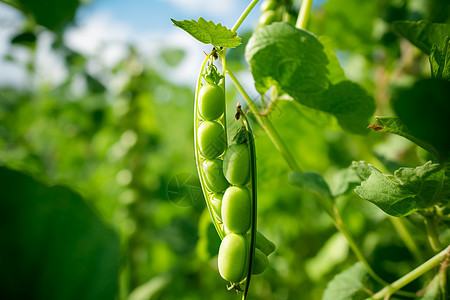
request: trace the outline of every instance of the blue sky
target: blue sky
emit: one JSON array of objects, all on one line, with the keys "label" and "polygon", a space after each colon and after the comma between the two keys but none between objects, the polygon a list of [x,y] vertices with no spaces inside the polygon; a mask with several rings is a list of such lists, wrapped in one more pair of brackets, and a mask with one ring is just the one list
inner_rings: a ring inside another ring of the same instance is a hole
[{"label": "blue sky", "polygon": [[[221,23],[230,28],[238,18],[241,13],[251,1],[233,0],[151,0],[96,0],[85,6],[78,14],[78,19],[82,19],[87,18],[101,11],[107,13],[114,19],[121,23],[126,24],[136,33],[157,32],[167,32],[175,29],[172,25],[170,18],[178,20],[187,19],[197,19],[201,16],[206,19],[210,19],[216,23]],[[249,16],[242,28],[250,28],[256,23],[259,13],[259,3]]]}]

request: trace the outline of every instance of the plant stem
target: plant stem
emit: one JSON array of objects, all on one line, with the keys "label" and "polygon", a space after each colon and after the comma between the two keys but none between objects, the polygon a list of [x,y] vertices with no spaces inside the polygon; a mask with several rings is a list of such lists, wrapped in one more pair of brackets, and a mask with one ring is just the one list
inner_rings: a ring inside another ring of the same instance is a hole
[{"label": "plant stem", "polygon": [[244,11],[242,14],[239,18],[234,25],[231,30],[235,33],[240,26],[247,16],[251,11],[255,5],[260,1],[258,0],[253,0]]},{"label": "plant stem", "polygon": [[425,221],[426,229],[428,240],[433,251],[437,252],[441,250],[442,248],[441,241],[440,243],[439,236],[439,232],[438,230],[439,226],[439,222],[438,218],[434,215],[429,215],[425,216]]},{"label": "plant stem", "polygon": [[418,248],[417,245],[406,227],[402,219],[390,216],[389,215],[389,219],[393,226],[408,249],[414,257],[417,262],[422,262],[424,259],[421,252]]},{"label": "plant stem", "polygon": [[301,6],[297,20],[296,25],[297,28],[301,29],[305,29],[308,21],[312,5],[313,0],[303,0]]},{"label": "plant stem", "polygon": [[345,225],[341,217],[338,209],[335,203],[334,206],[333,213],[332,217],[338,230],[345,236],[348,242],[350,247],[358,259],[362,262],[366,269],[369,275],[379,283],[382,285],[388,285],[388,283],[381,278],[372,268],[362,253],[359,247],[354,240],[353,237]]},{"label": "plant stem", "polygon": [[424,263],[404,276],[378,292],[368,299],[381,299],[392,294],[424,274],[432,269],[437,266],[446,259],[450,257],[450,245],[448,247]]},{"label": "plant stem", "polygon": [[268,118],[260,115],[259,110],[257,106],[248,95],[242,86],[233,73],[229,70],[227,70],[228,75],[232,80],[237,88],[241,93],[245,99],[250,109],[253,113],[258,122],[265,131],[278,151],[281,153],[292,171],[301,171],[300,167],[297,163],[295,159],[277,132]]}]

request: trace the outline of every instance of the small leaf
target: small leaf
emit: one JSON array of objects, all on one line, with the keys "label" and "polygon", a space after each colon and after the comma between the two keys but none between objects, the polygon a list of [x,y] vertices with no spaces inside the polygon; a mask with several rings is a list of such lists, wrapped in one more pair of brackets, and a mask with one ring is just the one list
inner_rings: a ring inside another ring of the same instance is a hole
[{"label": "small leaf", "polygon": [[373,203],[388,214],[398,217],[408,215],[418,210],[427,208],[437,204],[447,204],[450,197],[450,170],[449,163],[443,166],[429,162],[422,166],[415,168],[401,168],[394,172],[394,176],[384,174],[374,167],[363,162],[354,162],[351,167],[356,171],[363,181],[360,186],[356,187],[355,191],[360,197]]},{"label": "small leaf", "polygon": [[443,42],[441,50],[434,44],[429,57],[431,69],[432,77],[435,78],[441,78],[446,80],[450,80],[450,38],[447,36]]},{"label": "small leaf", "polygon": [[395,134],[403,137],[407,139],[426,150],[436,157],[440,156],[438,151],[429,143],[413,135],[406,127],[399,117],[376,117],[377,123],[381,127],[379,130],[373,129],[379,132],[387,132]]},{"label": "small leaf", "polygon": [[367,271],[362,263],[358,262],[348,269],[335,276],[332,281],[329,282],[325,291],[322,297],[322,300],[353,300],[355,296],[362,293],[368,296],[366,291],[367,289],[364,284],[368,277]]},{"label": "small leaf", "polygon": [[425,53],[429,55],[434,44],[440,44],[446,36],[450,36],[450,24],[440,23],[432,23],[426,20],[422,20],[417,22],[411,21],[405,21],[397,21],[392,24],[392,28],[395,33],[407,39]]},{"label": "small leaf", "polygon": [[411,89],[400,92],[398,97],[394,98],[393,105],[394,109],[413,136],[426,142],[433,146],[438,152],[437,159],[444,162],[450,154],[450,117],[450,103],[449,99],[450,91],[450,82],[440,79],[426,79],[417,82]]},{"label": "small leaf", "polygon": [[237,33],[221,25],[220,23],[216,25],[211,21],[207,21],[200,17],[197,21],[193,20],[189,21],[189,20],[178,21],[171,19],[174,25],[182,29],[199,41],[205,44],[211,44],[217,47],[233,48],[239,46],[241,43],[241,38],[237,36]]},{"label": "small leaf", "polygon": [[36,36],[33,32],[27,31],[25,31],[15,36],[11,39],[11,43],[14,44],[30,45],[34,45],[36,41],[37,37]]},{"label": "small leaf", "polygon": [[289,179],[290,183],[296,186],[300,187],[313,193],[318,194],[322,196],[332,196],[328,185],[325,181],[321,174],[313,171],[309,171],[307,172],[294,172],[289,174]]}]

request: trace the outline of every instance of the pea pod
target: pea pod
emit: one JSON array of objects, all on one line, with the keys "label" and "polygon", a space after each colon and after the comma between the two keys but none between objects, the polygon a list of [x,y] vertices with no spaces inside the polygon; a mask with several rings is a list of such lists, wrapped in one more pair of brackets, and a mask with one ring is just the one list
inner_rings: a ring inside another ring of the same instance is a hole
[{"label": "pea pod", "polygon": [[[218,266],[221,276],[231,283],[231,287],[243,292],[243,300],[247,296],[251,275],[261,273],[267,266],[268,262],[267,257],[273,250],[269,241],[257,237],[256,218],[256,171],[255,150],[252,132],[243,112],[238,105],[238,115],[242,116],[242,126],[236,135],[238,139],[233,139],[234,144],[227,147],[227,132],[223,76],[218,73],[217,69],[213,64],[214,52],[207,56],[202,65],[196,91],[196,98],[194,112],[194,130],[195,154],[198,172],[207,207],[216,230],[222,240],[218,255]],[[211,65],[205,66],[209,60]],[[202,77],[206,81],[202,85]],[[244,290],[240,285],[245,285]]]}]

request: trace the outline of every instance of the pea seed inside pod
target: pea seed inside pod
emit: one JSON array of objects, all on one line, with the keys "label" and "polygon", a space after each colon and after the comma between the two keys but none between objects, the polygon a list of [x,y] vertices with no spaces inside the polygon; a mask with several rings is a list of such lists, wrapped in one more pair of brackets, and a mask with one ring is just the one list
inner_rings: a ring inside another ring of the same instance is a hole
[{"label": "pea seed inside pod", "polygon": [[248,146],[247,144],[234,144],[228,147],[224,155],[223,162],[223,170],[225,177],[230,183],[234,185],[241,186],[246,185],[249,179],[250,169],[250,156]]},{"label": "pea seed inside pod", "polygon": [[228,181],[224,178],[222,167],[223,162],[219,159],[214,159],[212,160],[205,160],[202,165],[205,175],[205,183],[209,190],[215,193],[219,193],[224,191],[229,185]]},{"label": "pea seed inside pod", "polygon": [[248,267],[249,243],[248,239],[244,235],[231,233],[226,235],[222,241],[219,249],[218,258],[218,267],[220,275],[226,280],[233,283],[237,283],[241,281],[245,278]]},{"label": "pea seed inside pod", "polygon": [[206,120],[214,120],[219,118],[223,114],[224,110],[225,97],[223,89],[219,85],[208,83],[200,88],[199,95],[199,112],[202,118]]},{"label": "pea seed inside pod", "polygon": [[221,222],[222,222],[222,218],[221,209],[222,204],[223,194],[219,194],[215,193],[217,194],[213,194],[210,199],[214,213],[217,219]]},{"label": "pea seed inside pod", "polygon": [[225,134],[224,128],[218,122],[212,121],[206,121],[202,122],[198,128],[198,143],[200,150],[201,154],[207,159],[211,159],[215,158],[219,156],[224,152],[226,143]]},{"label": "pea seed inside pod", "polygon": [[251,215],[251,196],[250,192],[247,188],[243,187],[231,186],[225,191],[222,202],[222,219],[224,224],[226,228],[225,231],[235,233],[243,233],[247,232],[250,227]]}]

